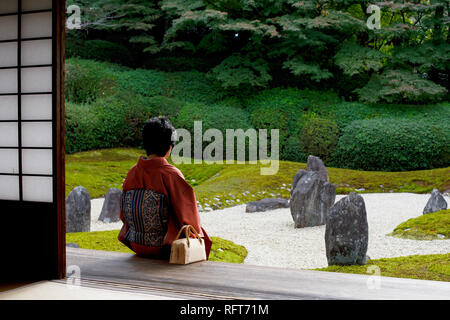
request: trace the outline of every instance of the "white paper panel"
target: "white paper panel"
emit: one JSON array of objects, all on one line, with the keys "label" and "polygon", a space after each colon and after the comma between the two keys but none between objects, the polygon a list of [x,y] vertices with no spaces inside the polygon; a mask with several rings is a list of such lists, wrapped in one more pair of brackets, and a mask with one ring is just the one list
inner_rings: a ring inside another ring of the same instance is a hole
[{"label": "white paper panel", "polygon": [[21,89],[22,93],[45,92],[52,92],[52,67],[42,67],[40,68],[29,68],[21,69]]},{"label": "white paper panel", "polygon": [[23,192],[23,201],[48,202],[53,202],[53,179],[50,177],[42,177],[26,176],[22,176]]},{"label": "white paper panel", "polygon": [[21,99],[22,103],[22,120],[52,120],[52,95],[23,95]]},{"label": "white paper panel", "polygon": [[48,175],[52,174],[52,150],[44,149],[40,150],[30,149],[24,149],[22,152],[22,170],[24,174],[48,174]]},{"label": "white paper panel", "polygon": [[51,9],[52,7],[52,0],[22,0],[22,10],[25,11],[38,10],[42,10]]},{"label": "white paper panel", "polygon": [[17,85],[18,80],[17,79],[17,69],[3,69],[5,70],[0,70],[0,93],[17,93],[18,90]]},{"label": "white paper panel", "polygon": [[0,174],[0,199],[3,200],[19,200],[19,177],[17,176],[1,176]]},{"label": "white paper panel", "polygon": [[0,149],[0,173],[17,174],[19,173],[18,158],[18,149]]},{"label": "white paper panel", "polygon": [[8,123],[10,122],[6,122],[4,123],[0,123],[0,146],[3,147],[17,147],[18,145],[18,125],[16,122]]},{"label": "white paper panel", "polygon": [[51,39],[47,40],[25,41],[22,44],[21,57],[22,55],[21,61],[23,66],[50,64],[52,63],[52,40]]},{"label": "white paper panel", "polygon": [[18,97],[16,96],[0,96],[0,120],[17,120],[18,118]]},{"label": "white paper panel", "polygon": [[18,17],[19,16],[16,15],[12,16],[8,16],[0,17],[0,40],[14,40],[18,38]]},{"label": "white paper panel", "polygon": [[22,38],[48,37],[52,36],[52,12],[43,12],[45,13],[23,14],[22,17]]},{"label": "white paper panel", "polygon": [[22,147],[52,147],[52,122],[22,122]]},{"label": "white paper panel", "polygon": [[18,10],[18,1],[16,0],[0,0],[0,14],[12,13],[16,13]]},{"label": "white paper panel", "polygon": [[0,43],[0,67],[4,67],[17,66],[17,42],[9,42],[5,43]]}]

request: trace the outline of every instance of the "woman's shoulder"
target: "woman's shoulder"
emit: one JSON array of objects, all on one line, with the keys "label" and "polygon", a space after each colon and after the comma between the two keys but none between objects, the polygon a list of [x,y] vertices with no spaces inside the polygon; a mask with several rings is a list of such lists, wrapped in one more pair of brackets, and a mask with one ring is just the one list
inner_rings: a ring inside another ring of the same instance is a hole
[{"label": "woman's shoulder", "polygon": [[180,170],[174,166],[170,164],[166,164],[161,168],[164,173],[178,180],[179,179],[183,179],[181,180],[185,181],[185,177],[184,176]]}]

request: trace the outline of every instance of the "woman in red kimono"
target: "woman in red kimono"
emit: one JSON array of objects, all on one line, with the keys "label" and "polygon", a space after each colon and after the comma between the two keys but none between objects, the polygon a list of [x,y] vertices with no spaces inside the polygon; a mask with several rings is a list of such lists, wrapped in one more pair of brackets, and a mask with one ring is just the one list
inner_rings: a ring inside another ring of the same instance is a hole
[{"label": "woman in red kimono", "polygon": [[[138,162],[129,171],[123,185],[124,196],[135,190],[139,191],[150,190],[150,196],[143,196],[157,202],[159,194],[167,206],[167,217],[164,230],[160,237],[161,241],[157,243],[161,245],[148,245],[155,243],[148,239],[154,237],[155,231],[144,233],[145,225],[149,231],[148,225],[154,223],[154,211],[147,216],[140,210],[131,209],[125,212],[123,198],[120,218],[124,224],[119,234],[118,239],[136,253],[141,256],[168,259],[170,255],[170,246],[174,240],[180,228],[184,225],[192,225],[205,242],[206,255],[208,259],[212,243],[206,232],[201,226],[194,190],[185,180],[181,171],[166,161],[174,145],[175,130],[169,121],[161,117],[148,119],[143,129],[143,141],[147,156],[139,158]],[[137,200],[138,206],[142,207],[142,201]],[[142,233],[136,232],[140,225]],[[144,199],[139,196],[135,198]],[[153,202],[150,207],[155,206]]]}]

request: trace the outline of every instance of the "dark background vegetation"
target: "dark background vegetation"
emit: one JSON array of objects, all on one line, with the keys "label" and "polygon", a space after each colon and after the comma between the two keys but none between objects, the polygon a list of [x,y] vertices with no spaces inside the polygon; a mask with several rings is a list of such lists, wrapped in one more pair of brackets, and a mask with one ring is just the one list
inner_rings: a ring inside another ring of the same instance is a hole
[{"label": "dark background vegetation", "polygon": [[203,120],[203,129],[216,128],[222,131],[228,128],[280,129],[281,159],[304,162],[308,154],[318,155],[330,166],[355,169],[396,171],[445,167],[450,165],[450,108],[448,101],[449,48],[448,1],[376,2],[382,9],[381,30],[371,30],[366,26],[368,1],[220,0],[169,0],[159,1],[137,0],[132,1],[112,0],[84,1],[72,1],[82,7],[82,29],[69,31],[67,42],[67,149],[69,153],[85,150],[123,146],[140,146],[140,132],[143,122],[151,116],[165,115],[177,126],[192,130],[194,120]]}]

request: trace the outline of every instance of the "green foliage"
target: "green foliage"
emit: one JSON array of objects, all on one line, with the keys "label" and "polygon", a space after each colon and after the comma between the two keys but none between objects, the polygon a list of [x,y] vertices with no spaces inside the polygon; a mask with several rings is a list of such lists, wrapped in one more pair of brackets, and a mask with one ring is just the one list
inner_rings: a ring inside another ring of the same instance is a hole
[{"label": "green foliage", "polygon": [[114,79],[114,75],[109,68],[105,68],[106,64],[99,63],[87,60],[80,60],[74,59],[70,61],[67,61],[66,65],[65,94],[67,100],[76,103],[89,103],[94,101],[99,97],[109,94],[112,90],[115,84]]},{"label": "green foliage", "polygon": [[307,103],[304,96],[301,91],[294,89],[290,89],[274,88],[276,89],[265,90],[255,95],[244,100],[244,104],[249,111],[252,125],[257,129],[267,129],[270,137],[270,129],[279,129],[279,135],[280,149],[283,154],[287,152],[284,150],[288,137],[296,135],[298,130],[296,120],[299,116],[302,108],[304,108]]},{"label": "green foliage", "polygon": [[209,128],[214,128],[219,130],[225,135],[226,129],[241,129],[246,130],[252,127],[250,123],[248,115],[246,111],[240,108],[235,108],[237,107],[222,104],[210,105],[199,103],[186,103],[180,111],[177,117],[176,122],[177,126],[188,130],[193,134],[194,126],[194,121],[202,121],[203,132]]},{"label": "green foliage", "polygon": [[319,157],[327,163],[338,142],[339,136],[339,129],[337,125],[333,120],[325,119],[318,117],[310,117],[302,129],[300,142],[304,153],[310,155],[314,155]]},{"label": "green foliage", "polygon": [[447,254],[421,255],[417,255],[402,257],[376,259],[367,261],[367,265],[361,266],[330,266],[326,268],[315,269],[321,271],[358,274],[368,275],[374,272],[369,272],[369,266],[377,266],[380,270],[382,276],[428,280],[441,281],[450,281],[450,253]]},{"label": "green foliage", "polygon": [[98,120],[92,106],[88,105],[78,105],[70,102],[66,102],[65,133],[66,140],[65,149],[68,154],[84,150],[90,150],[103,147],[97,143],[101,138],[96,130],[101,124]]},{"label": "green foliage", "polygon": [[334,58],[336,65],[342,69],[344,74],[351,76],[356,74],[365,73],[371,71],[371,70],[376,71],[380,70],[383,66],[383,59],[386,55],[381,52],[374,49],[363,47],[353,42],[346,42],[336,54]]},{"label": "green foliage", "polygon": [[306,162],[308,157],[308,154],[304,152],[302,146],[301,142],[300,137],[294,136],[290,136],[287,140],[284,148],[281,153],[281,157],[280,158],[284,160],[300,162]]},{"label": "green foliage", "polygon": [[442,210],[437,212],[425,214],[418,217],[410,219],[398,225],[390,235],[397,237],[410,239],[421,240],[448,239],[450,238],[450,209],[448,210]]},{"label": "green foliage", "polygon": [[120,44],[104,40],[88,40],[84,41],[75,39],[67,41],[66,54],[67,59],[72,57],[92,60],[103,61],[120,64],[126,66],[134,66],[134,59],[131,50]]},{"label": "green foliage", "polygon": [[374,75],[367,84],[367,85],[362,88],[354,90],[356,91],[363,102],[375,103],[380,101],[384,101],[390,103],[423,103],[435,101],[442,99],[447,94],[447,90],[443,87],[429,80],[423,78],[419,75],[406,70],[386,70],[380,75]]},{"label": "green foliage", "polygon": [[439,127],[424,120],[414,119],[400,119],[379,119],[357,120],[344,128],[337,147],[333,155],[335,165],[340,167],[367,170],[377,170],[400,171],[418,169],[425,169],[449,165],[450,127],[448,123]]},{"label": "green foliage", "polygon": [[266,87],[268,83],[272,78],[269,73],[269,65],[261,58],[252,59],[248,56],[243,56],[239,54],[234,54],[225,59],[222,63],[215,67],[209,72],[209,76],[213,79],[217,80],[224,88],[238,88],[243,86],[258,87]]},{"label": "green foliage", "polygon": [[[407,1],[402,3],[376,1],[372,3],[381,7],[381,29],[370,30],[367,26],[366,2],[356,1],[281,0],[277,1],[255,0],[165,0],[161,1],[139,0],[81,0],[76,3],[82,7],[83,29],[69,31],[70,39],[114,39],[118,43],[132,43],[133,55],[147,57],[145,65],[173,71],[201,70],[208,74],[210,79],[227,89],[248,90],[270,87],[274,85],[287,85],[305,88],[332,88],[346,97],[360,97],[361,101],[377,102],[382,101],[401,103],[426,103],[445,99],[448,95],[448,73],[449,57],[447,0],[438,0],[430,2]],[[117,50],[101,50],[102,46],[109,48],[107,44],[97,42],[76,55],[89,58],[94,54],[109,61],[129,60],[122,46],[121,53],[113,57],[108,56]],[[171,66],[160,68],[164,62]],[[74,49],[69,46],[69,57]]]}]

